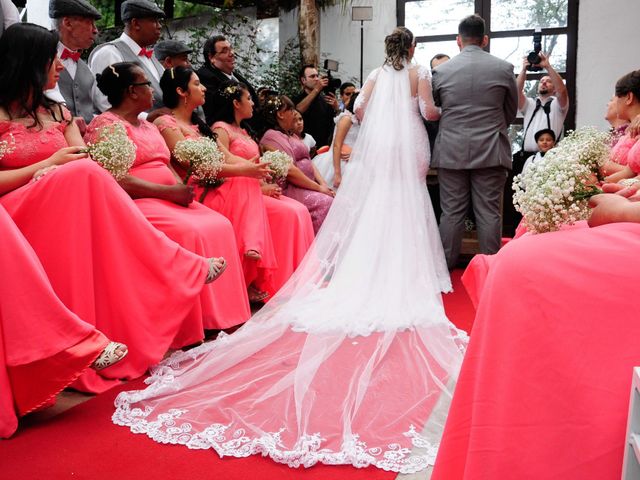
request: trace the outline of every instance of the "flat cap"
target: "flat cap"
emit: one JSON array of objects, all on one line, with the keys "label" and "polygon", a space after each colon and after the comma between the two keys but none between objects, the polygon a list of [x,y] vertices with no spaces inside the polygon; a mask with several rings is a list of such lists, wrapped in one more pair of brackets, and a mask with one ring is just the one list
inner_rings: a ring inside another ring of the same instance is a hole
[{"label": "flat cap", "polygon": [[159,42],[155,44],[153,49],[155,57],[161,62],[168,57],[172,57],[178,55],[192,52],[192,50],[182,42],[175,40],[165,40]]},{"label": "flat cap", "polygon": [[161,18],[165,17],[165,12],[154,3],[148,0],[126,0],[121,6],[121,20],[126,21],[136,18],[147,18],[152,17],[157,18]]},{"label": "flat cap", "polygon": [[103,17],[98,10],[86,0],[50,0],[49,5],[49,18],[59,18],[69,16],[76,16],[92,18],[97,20]]}]

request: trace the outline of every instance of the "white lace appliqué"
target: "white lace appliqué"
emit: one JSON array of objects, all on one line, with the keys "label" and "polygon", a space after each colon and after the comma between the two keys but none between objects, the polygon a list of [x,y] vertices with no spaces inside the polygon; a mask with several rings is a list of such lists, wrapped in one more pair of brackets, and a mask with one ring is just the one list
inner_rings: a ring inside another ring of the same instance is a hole
[{"label": "white lace appliqu\u00e9", "polygon": [[381,447],[368,447],[356,433],[344,442],[340,451],[333,451],[322,448],[324,440],[320,432],[301,436],[292,448],[288,449],[283,445],[281,438],[284,428],[276,432],[267,433],[259,437],[250,437],[244,429],[240,428],[233,430],[229,424],[213,424],[199,432],[194,431],[192,426],[189,422],[179,423],[180,418],[188,410],[174,409],[159,415],[156,421],[145,420],[152,412],[151,407],[130,409],[128,404],[140,400],[135,393],[122,392],[116,400],[117,409],[112,418],[115,424],[129,427],[133,433],[145,434],[156,442],[166,444],[183,445],[190,449],[207,449],[212,448],[222,457],[228,456],[241,458],[256,454],[268,456],[275,461],[296,468],[302,466],[307,468],[319,463],[334,465],[350,464],[358,468],[365,468],[373,465],[384,470],[402,473],[414,473],[434,464],[438,448],[418,433],[412,424],[403,435],[411,440],[414,451],[396,443]]}]

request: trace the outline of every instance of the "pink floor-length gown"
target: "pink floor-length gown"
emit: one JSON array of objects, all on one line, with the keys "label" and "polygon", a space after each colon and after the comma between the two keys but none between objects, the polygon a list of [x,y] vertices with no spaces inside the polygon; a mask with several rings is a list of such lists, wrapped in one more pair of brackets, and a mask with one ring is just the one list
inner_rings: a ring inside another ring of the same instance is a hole
[{"label": "pink floor-length gown", "polygon": [[0,236],[2,240],[0,251],[0,334],[0,438],[10,437],[16,430],[18,417],[49,403],[63,389],[70,384],[94,361],[109,342],[104,335],[69,311],[56,296],[40,263],[32,249],[4,209],[0,205]]},{"label": "pink floor-length gown", "polygon": [[[311,216],[305,205],[291,198],[284,196],[275,198],[263,195],[259,189],[267,214],[278,267],[273,273],[271,283],[266,289],[271,295],[275,294],[286,282],[300,263],[314,240],[314,231]],[[240,131],[223,122],[218,122],[213,126],[223,128],[227,131],[230,139],[229,150],[233,154],[246,159],[251,159],[260,153],[259,146],[244,130]]]},{"label": "pink floor-length gown", "polygon": [[[268,220],[263,201],[259,181],[253,178],[238,176],[225,178],[224,183],[219,187],[207,190],[206,195],[202,198],[205,188],[192,181],[194,187],[196,198],[206,206],[225,216],[231,223],[235,233],[239,256],[243,269],[246,287],[254,283],[262,289],[267,290],[272,290],[271,279],[277,266]],[[158,127],[161,131],[167,128],[173,129],[180,132],[187,138],[193,139],[201,136],[195,125],[188,130],[180,128],[173,115],[164,115],[158,118]],[[260,253],[261,259],[256,261],[244,255],[248,250],[254,250]],[[183,178],[187,175],[178,165],[173,165]]]},{"label": "pink floor-length gown", "polygon": [[[194,321],[190,330],[183,329],[174,346],[182,346],[199,341],[203,335],[202,329],[225,329],[245,322],[250,316],[250,310],[237,250],[233,228],[227,218],[194,201],[186,208],[168,201],[152,198],[141,198],[134,201],[147,219],[160,230],[183,247],[197,254],[208,257],[224,257],[227,262],[227,269],[217,280],[203,289],[199,301],[194,306],[190,316],[199,320],[200,326]],[[94,118],[88,127],[86,137],[89,142],[98,135],[101,128],[116,123],[122,123],[125,127],[129,137],[137,147],[136,158],[129,172],[131,176],[162,185],[174,185],[178,181],[168,166],[170,159],[170,153],[158,129],[150,123],[142,119],[138,126],[131,125],[112,112],[106,112]]]},{"label": "pink floor-length gown", "polygon": [[[185,250],[150,225],[131,200],[107,172],[90,160],[78,160],[59,167],[40,178],[0,197],[0,201],[38,256],[57,295],[66,306],[78,316],[110,337],[126,343],[129,347],[128,358],[104,372],[111,378],[134,378],[143,374],[149,366],[161,360],[185,322],[185,318],[203,287],[208,269],[207,260]],[[15,141],[16,149],[0,159],[0,168],[19,168],[43,160],[67,145],[64,134],[67,122],[47,122],[43,129],[29,128],[26,123],[3,121],[0,125],[0,140]],[[118,383],[100,376],[88,369],[74,384],[77,389],[93,392],[103,391]]]},{"label": "pink floor-length gown", "polygon": [[637,303],[636,273],[640,267],[637,251],[640,247],[640,224],[618,223],[592,228],[575,228],[538,235],[527,235],[506,245],[493,259],[481,293],[470,343],[468,347],[447,421],[432,480],[536,479],[618,480],[621,474],[632,370],[640,360],[640,323],[636,321]]},{"label": "pink floor-length gown", "polygon": [[[274,148],[283,152],[290,156],[293,160],[295,165],[310,179],[315,181],[314,176],[313,164],[309,156],[309,151],[305,144],[298,138],[270,128],[263,136],[260,142],[263,146]],[[333,198],[329,195],[297,186],[285,181],[285,185],[282,191],[285,195],[298,201],[305,205],[310,212],[315,234],[319,230],[332,204]]]}]

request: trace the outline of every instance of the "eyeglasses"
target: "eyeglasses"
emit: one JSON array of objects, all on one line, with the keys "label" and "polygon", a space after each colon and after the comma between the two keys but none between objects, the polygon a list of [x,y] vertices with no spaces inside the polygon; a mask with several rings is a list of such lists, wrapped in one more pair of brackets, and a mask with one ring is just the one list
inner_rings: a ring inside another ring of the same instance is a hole
[{"label": "eyeglasses", "polygon": [[146,81],[148,82],[140,82],[132,83],[131,86],[146,86],[150,88],[152,87],[152,82],[150,81]]}]

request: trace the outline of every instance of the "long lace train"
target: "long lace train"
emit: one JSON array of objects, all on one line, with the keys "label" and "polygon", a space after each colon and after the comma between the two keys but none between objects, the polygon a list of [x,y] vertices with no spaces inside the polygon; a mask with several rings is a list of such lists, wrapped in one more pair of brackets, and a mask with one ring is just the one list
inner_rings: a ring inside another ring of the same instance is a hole
[{"label": "long lace train", "polygon": [[416,472],[433,463],[467,338],[446,319],[440,293],[451,288],[433,212],[425,187],[428,145],[409,73],[414,66],[398,71],[384,67],[371,74],[363,93],[360,108],[367,110],[351,158],[351,168],[310,251],[288,283],[241,330],[188,352],[179,352],[155,368],[146,390],[119,394],[113,421],[163,443],[183,444],[190,448],[213,448],[221,455],[240,457],[259,453],[293,467],[318,463],[370,466],[405,473]]}]

